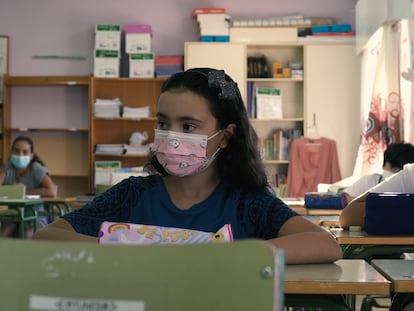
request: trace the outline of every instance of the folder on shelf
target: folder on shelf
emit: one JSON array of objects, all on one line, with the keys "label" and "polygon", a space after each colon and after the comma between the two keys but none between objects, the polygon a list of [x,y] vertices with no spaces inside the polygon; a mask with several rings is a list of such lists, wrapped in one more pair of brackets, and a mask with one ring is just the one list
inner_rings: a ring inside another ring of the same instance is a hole
[{"label": "folder on shelf", "polygon": [[256,87],[256,116],[258,119],[263,118],[283,118],[282,109],[282,97],[281,90],[276,88],[260,87]]},{"label": "folder on shelf", "polygon": [[117,169],[121,168],[121,162],[119,161],[95,161],[95,176],[94,181],[95,185],[100,184],[106,185],[110,185],[110,181],[111,173],[116,171]]}]

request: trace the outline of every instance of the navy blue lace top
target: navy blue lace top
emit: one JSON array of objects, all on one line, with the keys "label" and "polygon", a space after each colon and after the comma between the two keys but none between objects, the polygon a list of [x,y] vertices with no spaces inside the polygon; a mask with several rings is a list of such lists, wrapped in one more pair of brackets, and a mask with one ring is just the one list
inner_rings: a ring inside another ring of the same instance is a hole
[{"label": "navy blue lace top", "polygon": [[277,237],[279,229],[289,218],[298,215],[268,189],[258,192],[245,192],[233,187],[227,181],[222,181],[208,198],[186,210],[178,209],[171,200],[161,176],[152,175],[147,177],[131,177],[122,181],[94,199],[83,207],[63,216],[74,228],[79,233],[94,236],[98,236],[100,226],[103,221],[124,222],[170,227],[183,228],[208,232],[216,232],[226,224],[231,224],[233,231],[234,239],[252,238],[269,239]]}]

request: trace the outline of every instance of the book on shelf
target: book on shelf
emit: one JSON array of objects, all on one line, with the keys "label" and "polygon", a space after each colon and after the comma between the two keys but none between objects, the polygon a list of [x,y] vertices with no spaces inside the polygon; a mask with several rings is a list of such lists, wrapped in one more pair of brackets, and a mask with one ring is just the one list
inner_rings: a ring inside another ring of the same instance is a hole
[{"label": "book on shelf", "polygon": [[271,160],[275,160],[284,161],[289,160],[289,156],[291,144],[293,140],[302,136],[304,131],[300,128],[280,128],[275,130],[269,137],[259,137],[258,141],[259,143],[259,148],[262,159],[267,161]]},{"label": "book on shelf", "polygon": [[126,153],[126,149],[125,144],[97,144],[95,147],[95,154],[108,155],[117,155],[124,154]]},{"label": "book on shelf", "polygon": [[247,59],[247,64],[248,78],[269,78],[271,77],[271,73],[266,56],[262,55],[257,57],[255,56],[249,56]]},{"label": "book on shelf", "polygon": [[273,139],[271,138],[267,138],[269,139],[266,139],[265,159],[266,160],[274,160],[274,152]]},{"label": "book on shelf", "polygon": [[247,104],[246,102],[248,116],[251,118],[255,118],[256,117],[254,101],[254,82],[250,81],[248,81],[247,84]]},{"label": "book on shelf", "polygon": [[268,176],[267,176],[269,184],[271,185],[275,192],[278,197],[282,197],[286,196],[287,190],[287,176],[285,172],[274,172],[276,173],[268,174]]},{"label": "book on shelf", "polygon": [[274,161],[275,160],[288,160],[288,156],[290,144],[290,129],[277,129],[273,134]]},{"label": "book on shelf", "polygon": [[114,172],[122,166],[120,161],[95,161],[95,173],[94,184],[97,185],[97,184],[108,185],[110,184],[110,177],[112,172]]},{"label": "book on shelf", "polygon": [[258,139],[259,148],[259,152],[262,160],[265,160],[266,150],[266,138],[260,137]]},{"label": "book on shelf", "polygon": [[282,95],[281,90],[277,88],[263,87],[256,87],[255,95],[256,117],[257,119],[268,118],[283,118],[282,107]]}]

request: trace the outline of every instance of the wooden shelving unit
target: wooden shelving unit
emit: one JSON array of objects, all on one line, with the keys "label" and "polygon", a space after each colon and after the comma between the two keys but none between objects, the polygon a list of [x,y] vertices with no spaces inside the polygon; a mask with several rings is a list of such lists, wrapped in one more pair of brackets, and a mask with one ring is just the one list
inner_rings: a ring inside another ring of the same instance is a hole
[{"label": "wooden shelving unit", "polygon": [[[90,133],[90,176],[92,176],[90,183],[90,189],[93,189],[94,183],[93,178],[94,174],[93,170],[95,161],[121,161],[122,167],[132,167],[141,166],[147,163],[148,159],[147,155],[127,154],[113,155],[109,154],[95,154],[95,148],[97,144],[129,144],[129,138],[133,132],[147,132],[148,136],[147,143],[153,141],[154,131],[156,124],[155,113],[156,115],[158,97],[161,91],[165,78],[144,78],[140,79],[126,78],[98,78],[90,77],[89,85],[90,87],[89,99]],[[152,116],[147,118],[135,119],[119,117],[109,118],[95,117],[94,112],[94,103],[96,99],[114,99],[119,98],[123,106],[134,107],[149,107]]]},{"label": "wooden shelving unit", "polygon": [[4,82],[3,125],[2,123],[3,141],[2,147],[3,161],[9,159],[11,144],[14,138],[19,135],[29,136],[34,140],[35,151],[51,172],[52,178],[57,185],[59,196],[72,196],[89,192],[90,176],[88,156],[89,141],[88,94],[89,80],[87,76],[6,76]]}]

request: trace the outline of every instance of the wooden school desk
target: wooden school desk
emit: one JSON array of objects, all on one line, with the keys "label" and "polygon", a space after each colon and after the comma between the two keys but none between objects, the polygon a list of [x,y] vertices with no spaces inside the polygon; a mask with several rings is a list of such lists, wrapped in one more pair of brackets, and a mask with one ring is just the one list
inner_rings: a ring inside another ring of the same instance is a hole
[{"label": "wooden school desk", "polygon": [[306,215],[306,209],[304,205],[304,199],[302,198],[292,198],[284,197],[286,198],[281,198],[284,203],[288,205],[291,209],[295,211],[300,215]]},{"label": "wooden school desk", "polygon": [[329,230],[336,238],[338,242],[343,247],[343,258],[356,258],[365,259],[369,261],[372,259],[373,255],[389,255],[401,252],[414,252],[414,236],[403,236],[391,235],[387,236],[377,235],[369,235],[363,231],[351,232],[347,230],[334,228]]},{"label": "wooden school desk", "polygon": [[355,310],[355,295],[388,295],[390,290],[390,282],[363,259],[342,259],[333,263],[321,264],[285,265],[285,307],[304,307],[315,308],[323,306],[327,310],[337,311],[344,310]]},{"label": "wooden school desk", "polygon": [[376,268],[380,272],[389,280],[391,281],[391,291],[394,295],[392,301],[390,311],[400,311],[402,308],[402,303],[406,298],[411,297],[410,301],[414,301],[414,260],[394,259],[375,259],[371,261],[372,266]]}]

